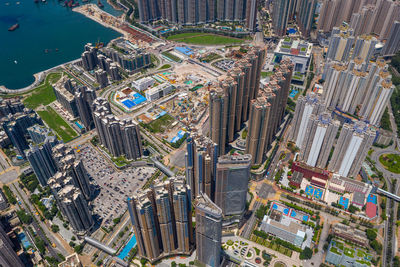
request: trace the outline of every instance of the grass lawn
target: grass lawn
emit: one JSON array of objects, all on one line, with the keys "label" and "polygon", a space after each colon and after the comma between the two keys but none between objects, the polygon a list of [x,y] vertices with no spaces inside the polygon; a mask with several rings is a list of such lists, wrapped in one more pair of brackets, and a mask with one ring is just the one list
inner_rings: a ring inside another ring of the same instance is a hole
[{"label": "grass lawn", "polygon": [[193,32],[191,33],[179,33],[181,34],[172,35],[166,38],[169,40],[191,44],[200,45],[219,45],[234,44],[238,44],[242,43],[246,40],[244,39],[234,38],[232,37],[219,35],[208,33]]},{"label": "grass lawn", "polygon": [[56,100],[56,97],[54,93],[53,89],[51,85],[58,81],[61,77],[61,73],[50,73],[46,78],[44,84],[42,84],[33,90],[32,93],[23,100],[23,103],[28,107],[32,109],[36,108],[42,104],[47,105]]},{"label": "grass lawn", "polygon": [[149,132],[158,133],[163,133],[175,120],[173,117],[168,114],[165,114],[165,115],[145,125],[145,127],[149,129],[151,131]]},{"label": "grass lawn", "polygon": [[159,68],[161,70],[170,68],[172,66],[169,64],[165,64]]},{"label": "grass lawn", "polygon": [[261,77],[264,78],[271,76],[274,72],[270,71],[266,72],[261,72]]},{"label": "grass lawn", "polygon": [[398,154],[385,154],[381,156],[380,156],[379,160],[382,165],[384,165],[385,169],[386,169],[391,172],[398,174],[400,174],[400,155]]},{"label": "grass lawn", "polygon": [[68,125],[68,123],[63,120],[52,108],[48,106],[46,110],[36,111],[39,115],[50,128],[54,130],[61,139],[65,142],[67,142],[79,135]]}]

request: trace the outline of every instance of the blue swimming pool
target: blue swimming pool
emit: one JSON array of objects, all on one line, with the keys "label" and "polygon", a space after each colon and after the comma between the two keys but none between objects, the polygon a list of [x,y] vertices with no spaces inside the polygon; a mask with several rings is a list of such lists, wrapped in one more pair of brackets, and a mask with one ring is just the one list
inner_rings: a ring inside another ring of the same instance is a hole
[{"label": "blue swimming pool", "polygon": [[26,236],[24,232],[22,232],[18,234],[18,238],[21,242],[23,247],[25,248],[23,249],[29,249],[27,248],[31,246],[31,244]]},{"label": "blue swimming pool", "polygon": [[292,90],[289,95],[291,98],[294,98],[297,94],[299,91],[297,90]]},{"label": "blue swimming pool", "polygon": [[75,122],[75,126],[76,124],[79,129],[83,129],[85,127],[78,122]]},{"label": "blue swimming pool", "polygon": [[137,242],[135,235],[134,234],[126,245],[121,251],[117,257],[123,260],[128,256],[130,251],[136,246]]},{"label": "blue swimming pool", "polygon": [[289,28],[287,32],[290,34],[294,34],[298,31],[294,28]]}]

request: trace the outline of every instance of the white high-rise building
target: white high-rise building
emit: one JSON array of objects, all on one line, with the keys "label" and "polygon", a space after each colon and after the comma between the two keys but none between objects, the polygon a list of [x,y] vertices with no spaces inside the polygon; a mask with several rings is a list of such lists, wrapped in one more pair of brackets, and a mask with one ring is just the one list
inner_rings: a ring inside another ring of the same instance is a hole
[{"label": "white high-rise building", "polygon": [[318,115],[322,113],[325,109],[325,103],[321,100],[319,96],[314,93],[310,93],[305,96],[300,96],[297,101],[295,112],[292,125],[293,128],[289,137],[289,140],[295,142],[297,147],[302,148],[303,143],[305,136],[309,119],[311,115]]},{"label": "white high-rise building", "polygon": [[358,123],[352,124],[345,123],[342,128],[341,132],[328,167],[328,171],[336,172],[345,177],[355,177],[361,169],[361,166],[376,136],[376,130],[368,126],[366,123],[359,121]]},{"label": "white high-rise building", "polygon": [[391,77],[387,69],[387,66],[384,60],[379,60],[375,63],[367,65],[360,57],[355,59],[346,64],[338,62],[330,62],[327,66],[323,76],[326,79],[323,94],[323,98],[328,109],[332,110],[337,109],[341,111],[359,116],[363,120],[368,121],[372,124],[379,125],[381,117],[393,91],[394,87],[390,81]]},{"label": "white high-rise building", "polygon": [[340,122],[336,120],[332,120],[331,116],[327,111],[319,115],[311,115],[309,118],[307,128],[301,150],[300,151],[300,160],[305,162],[309,166],[321,168],[325,168],[339,128],[340,126]]}]

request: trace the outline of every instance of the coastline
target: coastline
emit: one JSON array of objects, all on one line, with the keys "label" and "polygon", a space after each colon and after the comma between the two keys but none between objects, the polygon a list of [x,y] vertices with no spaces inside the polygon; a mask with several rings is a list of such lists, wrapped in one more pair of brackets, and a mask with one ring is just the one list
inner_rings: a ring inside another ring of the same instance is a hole
[{"label": "coastline", "polygon": [[[130,37],[128,33],[119,28],[124,22],[121,18],[116,17],[104,11],[94,4],[87,4],[85,5],[76,7],[72,9],[72,11],[77,12],[85,16],[90,19],[91,19],[105,27],[112,29],[118,32],[124,36],[126,38]],[[104,20],[109,20],[106,22],[102,20]],[[103,19],[100,17],[105,16]]]},{"label": "coastline", "polygon": [[63,67],[64,65],[73,63],[77,62],[82,59],[79,58],[68,62],[66,62],[51,68],[37,73],[33,75],[35,77],[35,81],[30,85],[26,87],[18,89],[9,89],[2,85],[0,85],[0,93],[11,94],[15,95],[27,93],[32,90],[36,88],[46,77],[47,75],[55,70]]},{"label": "coastline", "polygon": [[109,6],[111,6],[116,10],[124,11],[124,9],[117,5],[113,2],[111,1],[113,0],[107,0],[107,3],[111,5]]},{"label": "coastline", "polygon": [[[16,95],[23,94],[27,93],[35,88],[46,78],[47,74],[54,71],[55,69],[62,68],[64,65],[74,63],[80,60],[80,58],[63,63],[45,70],[41,71],[37,73],[33,74],[35,81],[31,84],[23,88],[13,89],[8,88],[4,85],[0,85],[0,94],[9,94]],[[95,16],[90,15],[88,11],[88,7],[99,13],[107,16],[113,19],[115,23],[119,25],[123,23],[120,18],[118,18],[100,9],[97,5],[93,4],[88,4],[76,7],[71,10],[81,14],[88,18],[89,18],[107,28],[109,28],[121,34],[126,38],[127,38],[129,34],[121,29],[113,25],[109,25],[108,23],[104,22],[99,18]],[[109,2],[109,0],[106,1]]]}]

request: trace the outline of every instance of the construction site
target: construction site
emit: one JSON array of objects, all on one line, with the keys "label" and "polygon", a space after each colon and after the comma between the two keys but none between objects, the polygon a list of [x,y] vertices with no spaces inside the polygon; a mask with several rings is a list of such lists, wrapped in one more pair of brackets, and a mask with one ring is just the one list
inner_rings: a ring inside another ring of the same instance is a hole
[{"label": "construction site", "polygon": [[100,9],[97,5],[93,4],[86,4],[86,5],[75,7],[73,11],[80,13],[93,20],[101,24],[106,27],[111,28],[121,33],[127,39],[133,43],[140,45],[146,45],[153,42],[155,40],[147,34],[144,31],[134,27],[125,23],[122,18],[116,17]]}]

